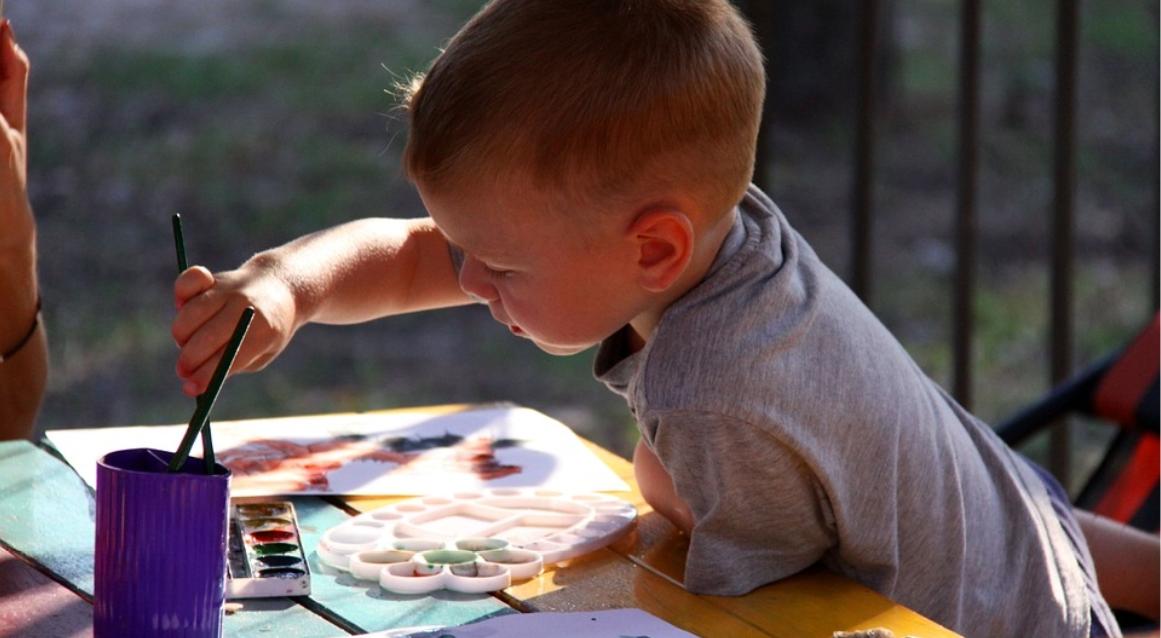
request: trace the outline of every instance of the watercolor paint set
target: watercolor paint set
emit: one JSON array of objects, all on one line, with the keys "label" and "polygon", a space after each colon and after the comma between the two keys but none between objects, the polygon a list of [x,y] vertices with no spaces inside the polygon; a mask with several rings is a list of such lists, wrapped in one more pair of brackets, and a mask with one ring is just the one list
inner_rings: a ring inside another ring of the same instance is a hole
[{"label": "watercolor paint set", "polygon": [[304,553],[294,505],[287,501],[237,500],[231,503],[228,551],[227,599],[293,596],[305,596],[310,594],[310,579],[309,568]]}]

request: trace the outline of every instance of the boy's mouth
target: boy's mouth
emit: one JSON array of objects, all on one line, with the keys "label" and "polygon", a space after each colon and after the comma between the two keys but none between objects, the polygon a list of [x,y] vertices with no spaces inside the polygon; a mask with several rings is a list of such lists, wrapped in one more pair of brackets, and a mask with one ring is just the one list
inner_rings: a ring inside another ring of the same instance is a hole
[{"label": "boy's mouth", "polygon": [[526,336],[526,333],[517,325],[508,319],[507,315],[491,304],[489,304],[489,308],[494,320],[508,327],[512,334],[519,336]]}]

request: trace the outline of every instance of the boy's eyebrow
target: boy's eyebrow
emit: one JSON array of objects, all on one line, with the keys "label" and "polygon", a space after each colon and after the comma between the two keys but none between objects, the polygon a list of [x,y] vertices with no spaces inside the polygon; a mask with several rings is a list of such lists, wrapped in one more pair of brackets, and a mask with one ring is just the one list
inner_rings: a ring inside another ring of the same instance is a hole
[{"label": "boy's eyebrow", "polygon": [[451,238],[443,228],[437,225],[437,229],[451,247],[466,255],[470,255],[478,260],[496,264],[512,265],[519,260],[513,258],[515,255],[512,250],[492,252],[487,246],[482,251],[475,247],[469,248]]},{"label": "boy's eyebrow", "polygon": [[479,261],[483,262],[487,265],[498,266],[507,266],[514,265],[507,260],[500,258],[496,255],[490,255],[482,254],[476,251],[469,251],[460,244],[454,241],[441,230],[441,233],[453,249],[465,256],[470,256]]}]

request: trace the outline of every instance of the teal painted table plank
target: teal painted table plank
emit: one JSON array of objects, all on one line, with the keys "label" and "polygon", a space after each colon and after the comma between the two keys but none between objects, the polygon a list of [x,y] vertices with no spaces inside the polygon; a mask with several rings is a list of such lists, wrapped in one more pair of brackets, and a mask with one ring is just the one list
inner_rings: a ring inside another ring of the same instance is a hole
[{"label": "teal painted table plank", "polygon": [[[0,540],[66,580],[91,599],[93,589],[94,503],[91,491],[66,463],[24,441],[0,442]],[[428,596],[391,595],[372,583],[361,582],[322,564],[314,550],[324,531],[348,519],[345,512],[316,497],[293,498],[298,513],[304,548],[312,569],[312,594],[309,605],[326,615],[341,618],[348,625],[367,632],[416,625],[456,625],[515,611],[491,596],[442,592]],[[226,636],[268,636],[273,632],[284,638],[342,635],[342,630],[290,599],[241,599],[242,611],[226,616]]]},{"label": "teal painted table plank", "polygon": [[488,594],[475,595],[444,591],[429,595],[401,595],[387,592],[374,583],[359,580],[323,564],[314,550],[324,531],[347,520],[347,515],[318,498],[298,497],[292,499],[298,515],[303,544],[311,569],[311,600],[365,632],[403,627],[433,625],[453,626],[515,611]]},{"label": "teal painted table plank", "polygon": [[43,565],[91,598],[93,590],[94,504],[91,492],[67,465],[25,441],[0,442],[0,539],[9,547]]},{"label": "teal painted table plank", "polygon": [[338,638],[349,633],[306,609],[289,598],[274,598],[270,599],[249,599],[240,601],[243,605],[243,609],[236,613],[226,615],[223,630],[224,636],[228,638]]},{"label": "teal painted table plank", "polygon": [[[93,591],[94,511],[92,493],[67,465],[25,441],[0,442],[0,540],[15,551],[28,557],[71,584],[91,601]],[[247,602],[243,611],[225,617],[224,635],[242,637],[276,635],[280,638],[328,638],[343,635],[343,630],[290,600],[284,598]]]}]

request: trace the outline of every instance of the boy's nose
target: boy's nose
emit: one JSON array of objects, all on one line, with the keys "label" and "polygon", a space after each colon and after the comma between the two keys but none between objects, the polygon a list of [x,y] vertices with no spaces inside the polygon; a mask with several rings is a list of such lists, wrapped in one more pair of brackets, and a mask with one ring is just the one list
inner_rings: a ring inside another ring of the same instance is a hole
[{"label": "boy's nose", "polygon": [[476,302],[485,304],[498,299],[498,294],[495,288],[488,280],[481,262],[466,255],[459,274],[459,284],[462,290]]}]

